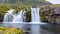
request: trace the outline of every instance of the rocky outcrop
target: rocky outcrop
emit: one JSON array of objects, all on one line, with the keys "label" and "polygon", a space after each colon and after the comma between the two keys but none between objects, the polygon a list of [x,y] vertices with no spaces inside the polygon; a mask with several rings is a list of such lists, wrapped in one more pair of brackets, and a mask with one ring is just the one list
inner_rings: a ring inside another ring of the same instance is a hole
[{"label": "rocky outcrop", "polygon": [[0,16],[0,22],[2,22],[4,17],[5,16]]},{"label": "rocky outcrop", "polygon": [[46,21],[50,23],[55,23],[60,24],[60,6],[58,6],[54,8],[50,7],[52,6],[48,6],[43,9],[44,17],[45,21]]}]

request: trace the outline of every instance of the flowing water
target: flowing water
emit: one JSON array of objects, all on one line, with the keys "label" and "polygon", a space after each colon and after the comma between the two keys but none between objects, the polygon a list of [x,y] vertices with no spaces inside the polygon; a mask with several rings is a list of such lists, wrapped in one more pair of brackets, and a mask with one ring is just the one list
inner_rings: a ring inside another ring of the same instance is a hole
[{"label": "flowing water", "polygon": [[5,14],[3,22],[12,22],[14,18],[13,11],[14,13],[14,9],[7,11],[7,13]]},{"label": "flowing water", "polygon": [[23,11],[20,11],[18,15],[13,19],[13,22],[23,22],[23,17],[22,19],[23,14],[22,16]]},{"label": "flowing water", "polygon": [[14,17],[16,18],[13,19],[13,22],[20,22],[20,23],[25,21],[26,16],[25,15],[26,11],[20,10],[22,11],[18,12],[18,15]]},{"label": "flowing water", "polygon": [[39,10],[39,8],[31,8],[31,16],[32,22],[40,22]]}]

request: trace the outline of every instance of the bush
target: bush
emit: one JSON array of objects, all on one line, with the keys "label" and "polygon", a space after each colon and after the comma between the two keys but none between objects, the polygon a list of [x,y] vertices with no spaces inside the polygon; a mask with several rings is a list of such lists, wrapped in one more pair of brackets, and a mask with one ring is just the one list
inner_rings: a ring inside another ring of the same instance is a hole
[{"label": "bush", "polygon": [[31,20],[31,12],[30,8],[27,8],[26,11],[26,20],[25,18],[26,22],[30,22]]}]

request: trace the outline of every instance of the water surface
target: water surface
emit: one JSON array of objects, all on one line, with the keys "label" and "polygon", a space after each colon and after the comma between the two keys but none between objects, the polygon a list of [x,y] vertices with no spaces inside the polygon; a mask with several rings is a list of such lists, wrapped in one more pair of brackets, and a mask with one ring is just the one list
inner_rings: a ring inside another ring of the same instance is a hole
[{"label": "water surface", "polygon": [[[36,29],[38,31],[39,30],[39,34],[60,34],[60,25],[54,24],[27,24],[15,23],[4,23],[0,24],[0,26],[9,27],[13,27],[20,28],[21,25],[23,25],[23,30],[25,30],[25,31],[30,33],[31,34],[32,33],[31,29],[32,31],[31,26],[35,26],[33,27],[36,28],[39,26],[40,29]],[[32,30],[35,32],[37,31]],[[37,34],[38,34],[38,33],[37,32]]]}]

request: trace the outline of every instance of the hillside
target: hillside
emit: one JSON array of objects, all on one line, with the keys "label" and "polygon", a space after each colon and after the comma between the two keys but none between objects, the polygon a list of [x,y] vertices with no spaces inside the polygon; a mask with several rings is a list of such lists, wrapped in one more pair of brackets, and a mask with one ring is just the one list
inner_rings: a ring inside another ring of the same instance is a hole
[{"label": "hillside", "polygon": [[50,5],[52,4],[44,0],[0,0],[0,3],[9,4],[13,4],[24,5]]}]

